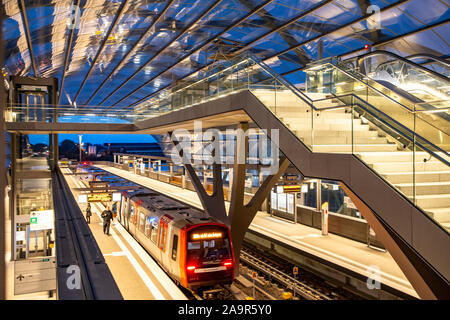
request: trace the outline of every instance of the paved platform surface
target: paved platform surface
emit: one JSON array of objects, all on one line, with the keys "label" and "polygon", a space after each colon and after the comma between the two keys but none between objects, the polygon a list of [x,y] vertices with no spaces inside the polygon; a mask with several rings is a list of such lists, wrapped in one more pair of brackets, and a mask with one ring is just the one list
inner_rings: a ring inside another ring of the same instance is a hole
[{"label": "paved platform surface", "polygon": [[[380,270],[381,282],[389,286],[412,296],[419,297],[397,264],[388,252],[383,252],[370,248],[365,244],[332,234],[323,237],[320,230],[271,216],[265,212],[258,212],[251,225],[250,229],[279,240],[290,246],[294,247],[357,273],[368,278],[372,273],[371,268],[376,267]],[[151,188],[199,208],[203,210],[200,200],[195,192],[173,185],[110,166],[102,165],[95,165],[97,167],[146,187]],[[226,202],[227,208],[230,203]]]},{"label": "paved platform surface", "polygon": [[[117,221],[112,223],[109,236],[103,233],[102,219],[100,215],[104,208],[101,203],[95,203],[91,205],[93,215],[91,217],[90,228],[105,258],[105,260],[125,300],[173,300],[184,300],[186,297],[170,278],[151,257]],[[70,169],[62,169],[67,182],[71,188],[80,188],[85,187],[80,179],[80,176],[68,175]],[[77,200],[78,198],[78,192],[71,190]],[[85,204],[80,204],[83,214],[85,211]]]}]

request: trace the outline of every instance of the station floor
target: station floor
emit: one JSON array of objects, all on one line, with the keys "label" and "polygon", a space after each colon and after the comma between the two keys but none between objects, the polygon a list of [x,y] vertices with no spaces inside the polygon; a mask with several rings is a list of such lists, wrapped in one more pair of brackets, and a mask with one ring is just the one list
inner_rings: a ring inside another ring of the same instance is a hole
[{"label": "station floor", "polygon": [[[388,286],[415,297],[419,297],[403,273],[389,253],[370,248],[365,244],[332,234],[323,237],[320,230],[271,216],[266,212],[259,211],[250,225],[250,229],[283,242],[287,245],[301,250],[367,277],[371,276],[374,266],[380,270],[381,282]],[[104,165],[96,165],[97,167],[141,185],[163,193],[199,208],[202,208],[201,202],[195,192],[173,185],[110,166]]]},{"label": "station floor", "polygon": [[[148,254],[129,234],[119,223],[115,222],[111,225],[110,236],[103,233],[102,220],[100,215],[104,208],[101,204],[94,203],[92,206],[92,214],[89,226],[104,256],[106,262],[115,280],[124,299],[141,300],[184,300],[186,297],[167,275]],[[86,188],[82,181],[80,181],[76,175],[69,175],[70,172],[67,168],[62,170],[76,200],[79,193],[72,188]],[[83,214],[85,211],[85,205],[79,204]]]}]

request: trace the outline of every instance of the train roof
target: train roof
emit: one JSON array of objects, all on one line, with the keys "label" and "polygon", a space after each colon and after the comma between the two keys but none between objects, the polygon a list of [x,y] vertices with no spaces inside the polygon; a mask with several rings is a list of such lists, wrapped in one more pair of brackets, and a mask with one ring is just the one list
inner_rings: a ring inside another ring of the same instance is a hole
[{"label": "train roof", "polygon": [[128,193],[128,196],[135,201],[140,200],[140,206],[144,207],[150,210],[156,210],[162,215],[167,215],[173,218],[175,222],[183,220],[190,224],[194,224],[212,222],[218,222],[203,211],[192,207],[158,192],[146,188],[142,188]]}]

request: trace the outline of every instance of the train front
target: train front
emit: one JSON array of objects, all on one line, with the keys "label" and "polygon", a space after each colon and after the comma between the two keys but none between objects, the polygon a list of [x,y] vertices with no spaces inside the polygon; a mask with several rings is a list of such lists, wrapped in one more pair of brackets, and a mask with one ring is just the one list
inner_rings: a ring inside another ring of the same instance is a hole
[{"label": "train front", "polygon": [[192,226],[184,230],[185,250],[186,254],[182,268],[185,274],[182,280],[184,286],[194,290],[200,287],[210,286],[221,283],[232,283],[234,276],[234,259],[229,228],[224,225],[216,223],[207,223],[204,224]]}]

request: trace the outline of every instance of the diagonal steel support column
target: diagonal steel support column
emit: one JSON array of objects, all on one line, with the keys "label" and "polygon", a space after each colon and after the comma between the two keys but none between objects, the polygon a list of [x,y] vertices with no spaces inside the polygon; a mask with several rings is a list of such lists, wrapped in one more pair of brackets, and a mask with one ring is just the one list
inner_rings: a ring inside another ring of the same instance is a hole
[{"label": "diagonal steel support column", "polygon": [[187,171],[205,211],[211,216],[225,224],[229,225],[228,217],[227,217],[224,199],[222,174],[220,163],[213,163],[213,191],[212,195],[208,195],[203,185],[190,162],[185,155],[182,148],[179,148],[179,141],[175,139],[171,132],[169,132],[169,137],[180,157],[183,161],[183,165]]},{"label": "diagonal steel support column", "polygon": [[272,188],[283,174],[289,165],[289,161],[286,157],[280,158],[278,171],[274,174],[268,176],[252,198],[245,206],[244,203],[244,192],[245,184],[246,162],[248,147],[248,137],[245,133],[248,129],[248,122],[238,124],[238,129],[242,130],[241,134],[236,133],[236,145],[233,172],[233,184],[229,211],[228,216],[231,222],[230,227],[233,246],[233,251],[235,259],[235,275],[239,275],[239,264],[240,252],[245,235],[253,219]]}]

